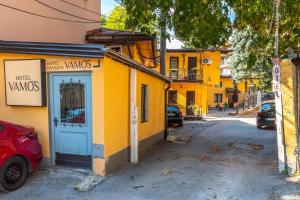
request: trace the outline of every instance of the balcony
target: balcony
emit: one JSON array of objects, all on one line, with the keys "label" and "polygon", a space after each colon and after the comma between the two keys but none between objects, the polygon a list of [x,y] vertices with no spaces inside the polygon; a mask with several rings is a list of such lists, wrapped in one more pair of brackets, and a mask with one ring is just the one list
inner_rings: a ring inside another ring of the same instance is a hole
[{"label": "balcony", "polygon": [[184,69],[171,69],[170,71],[169,78],[173,81],[191,82],[202,82],[203,80],[203,70],[198,69],[194,68],[190,69],[182,68]]}]

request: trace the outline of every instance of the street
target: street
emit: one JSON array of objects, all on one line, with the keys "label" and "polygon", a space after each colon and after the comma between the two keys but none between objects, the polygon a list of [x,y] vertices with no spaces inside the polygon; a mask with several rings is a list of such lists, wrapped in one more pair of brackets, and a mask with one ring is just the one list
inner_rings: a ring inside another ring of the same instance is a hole
[{"label": "street", "polygon": [[164,143],[158,144],[158,149],[152,154],[141,160],[138,165],[126,168],[111,176],[93,190],[85,193],[76,191],[73,186],[83,179],[87,172],[82,170],[75,170],[71,171],[60,169],[41,169],[30,177],[25,186],[17,191],[8,194],[0,193],[0,200],[26,199],[31,200],[39,199],[43,200],[66,199],[114,199],[118,200],[125,199],[135,200],[143,199],[148,200],[153,199],[188,200],[208,200],[212,199],[231,200],[300,199],[300,186],[285,182],[285,177],[278,173],[277,165],[276,134],[274,130],[261,130],[256,128],[254,115],[239,117],[230,117],[225,111],[221,116],[217,113],[199,122],[186,122],[183,128],[171,128],[171,134],[180,137],[191,138],[185,143]]}]

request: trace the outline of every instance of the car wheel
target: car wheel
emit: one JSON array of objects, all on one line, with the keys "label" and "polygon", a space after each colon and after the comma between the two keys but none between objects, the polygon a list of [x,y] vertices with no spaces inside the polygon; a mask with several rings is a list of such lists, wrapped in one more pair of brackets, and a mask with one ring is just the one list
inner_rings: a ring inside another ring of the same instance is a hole
[{"label": "car wheel", "polygon": [[26,162],[23,158],[19,157],[13,157],[5,163],[3,167],[0,171],[0,190],[7,192],[16,190],[21,187],[24,183],[28,175],[28,166]]},{"label": "car wheel", "polygon": [[257,128],[260,129],[263,127],[259,125],[258,126],[257,124]]},{"label": "car wheel", "polygon": [[179,127],[182,127],[183,126],[183,122],[182,120],[179,124]]}]

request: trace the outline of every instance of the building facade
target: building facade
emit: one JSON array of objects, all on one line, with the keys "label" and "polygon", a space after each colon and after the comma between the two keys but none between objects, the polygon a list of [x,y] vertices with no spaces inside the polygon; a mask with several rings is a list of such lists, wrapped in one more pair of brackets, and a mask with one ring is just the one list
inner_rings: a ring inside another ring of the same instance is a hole
[{"label": "building facade", "polygon": [[65,1],[25,0],[2,0],[0,8],[0,21],[1,25],[0,30],[0,40],[11,41],[49,42],[58,43],[85,43],[85,37],[86,31],[92,30],[100,27],[100,0],[69,0]]},{"label": "building facade", "polygon": [[[126,32],[129,45],[122,43],[119,53],[115,47],[119,47],[113,39],[111,44],[107,43],[87,44],[92,42],[89,34],[99,30],[99,21],[100,1],[96,0],[56,1],[3,1],[0,7],[3,22],[0,31],[0,82],[0,116],[1,120],[34,127],[38,133],[39,139],[42,145],[44,158],[43,163],[49,165],[65,165],[92,169],[95,174],[106,175],[129,163],[137,163],[140,157],[150,151],[157,142],[164,139],[166,132],[165,110],[166,92],[169,82],[167,78],[154,70],[155,62],[148,58],[155,52],[154,37],[141,38],[137,36],[131,37]],[[45,17],[34,15],[34,13],[45,16]],[[21,9],[30,13],[23,13]]]},{"label": "building facade", "polygon": [[170,49],[167,50],[166,67],[167,76],[172,80],[171,87],[168,93],[168,104],[177,104],[184,116],[189,117],[197,116],[206,115],[208,111],[208,102],[209,88],[213,85],[220,83],[220,73],[221,51],[200,51],[193,49]]}]

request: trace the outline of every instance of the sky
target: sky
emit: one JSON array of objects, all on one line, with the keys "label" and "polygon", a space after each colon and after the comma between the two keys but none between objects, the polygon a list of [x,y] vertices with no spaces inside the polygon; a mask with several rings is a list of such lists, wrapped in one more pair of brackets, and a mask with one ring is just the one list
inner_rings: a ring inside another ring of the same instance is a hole
[{"label": "sky", "polygon": [[[114,8],[114,7],[118,5],[114,0],[101,0],[101,13],[105,15],[110,13],[109,12]],[[182,47],[183,45],[184,44],[180,41],[176,39],[172,39],[171,42],[167,41],[167,48],[170,49],[177,49]]]}]

